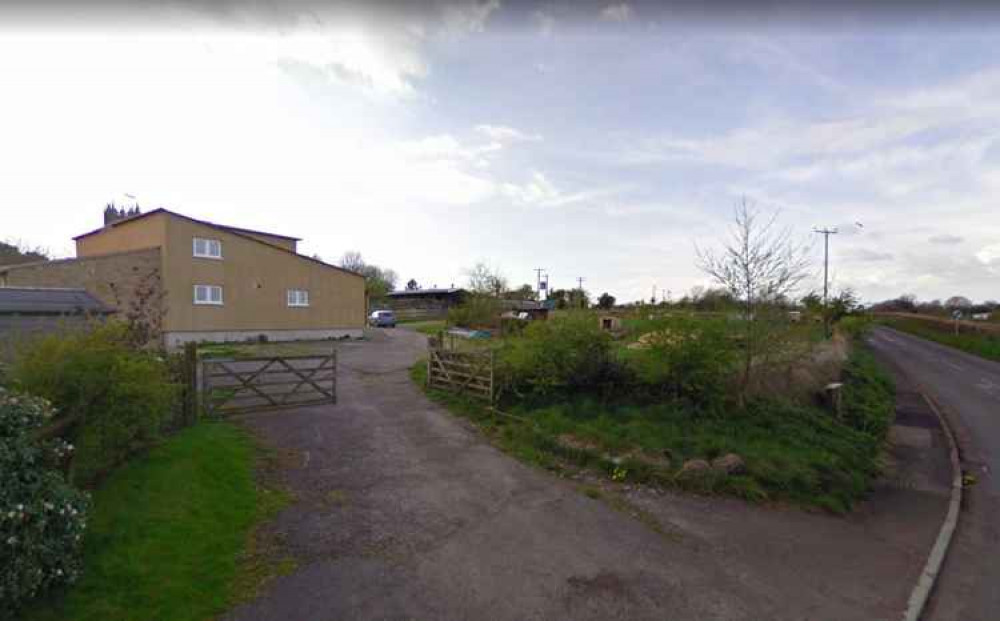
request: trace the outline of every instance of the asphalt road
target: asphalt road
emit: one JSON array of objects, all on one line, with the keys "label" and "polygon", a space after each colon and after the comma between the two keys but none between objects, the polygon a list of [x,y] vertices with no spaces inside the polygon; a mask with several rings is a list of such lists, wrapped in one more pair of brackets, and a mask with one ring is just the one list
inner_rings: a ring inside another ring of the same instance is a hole
[{"label": "asphalt road", "polygon": [[984,621],[1000,618],[1000,517],[1000,477],[995,475],[1000,467],[1000,364],[913,336],[885,328],[876,328],[869,340],[876,352],[902,372],[938,403],[950,422],[957,436],[964,470],[976,477],[977,483],[966,489],[962,515],[956,536],[925,618],[931,621],[957,620]]}]

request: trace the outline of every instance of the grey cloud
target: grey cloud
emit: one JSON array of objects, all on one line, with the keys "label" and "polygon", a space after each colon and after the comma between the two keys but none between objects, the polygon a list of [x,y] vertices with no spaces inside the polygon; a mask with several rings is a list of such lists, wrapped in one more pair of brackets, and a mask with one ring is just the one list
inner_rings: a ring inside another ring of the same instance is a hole
[{"label": "grey cloud", "polygon": [[964,241],[964,237],[948,234],[940,234],[928,238],[928,242],[936,244],[952,245],[960,243]]}]

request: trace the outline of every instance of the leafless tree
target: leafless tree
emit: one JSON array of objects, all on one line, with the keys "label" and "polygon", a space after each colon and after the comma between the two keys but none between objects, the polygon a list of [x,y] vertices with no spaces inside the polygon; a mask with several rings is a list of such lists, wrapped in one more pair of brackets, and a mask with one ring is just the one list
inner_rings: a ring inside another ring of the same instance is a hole
[{"label": "leafless tree", "polygon": [[498,269],[492,268],[483,262],[479,262],[467,271],[469,287],[472,292],[483,295],[489,295],[495,297],[502,297],[508,288],[508,281]]},{"label": "leafless tree", "polygon": [[735,204],[733,225],[729,236],[719,251],[696,248],[698,268],[729,290],[743,305],[746,346],[743,371],[739,394],[740,401],[744,402],[755,360],[768,351],[764,323],[759,315],[762,309],[792,293],[807,275],[809,263],[806,246],[793,240],[790,229],[777,226],[777,212],[765,216],[756,204],[744,197]]}]

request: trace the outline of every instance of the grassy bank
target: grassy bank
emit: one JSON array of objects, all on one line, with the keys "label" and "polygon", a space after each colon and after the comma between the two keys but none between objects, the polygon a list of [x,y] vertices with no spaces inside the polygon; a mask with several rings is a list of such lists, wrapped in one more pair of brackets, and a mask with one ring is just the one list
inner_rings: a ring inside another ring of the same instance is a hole
[{"label": "grassy bank", "polygon": [[218,615],[247,592],[267,573],[249,564],[245,552],[253,546],[253,526],[273,514],[285,501],[282,494],[257,488],[253,473],[258,451],[248,434],[229,423],[202,423],[181,432],[153,450],[118,469],[96,493],[84,544],[84,575],[75,586],[28,611],[25,618],[32,621],[71,619],[83,621],[125,620],[198,621]]},{"label": "grassy bank", "polygon": [[[631,405],[626,402],[608,405],[593,398],[584,397],[533,405],[512,405],[504,412],[514,417],[492,415],[482,404],[448,393],[430,389],[429,396],[459,415],[471,419],[503,449],[521,459],[551,469],[582,466],[603,470],[614,479],[660,484],[703,492],[734,495],[757,501],[785,501],[843,512],[864,495],[878,472],[878,457],[893,411],[894,392],[891,382],[866,352],[859,348],[854,351],[846,367],[843,415],[838,419],[823,409],[771,400],[754,400],[742,411],[708,414],[678,403]],[[733,452],[744,458],[747,472],[733,476],[709,472],[699,477],[679,474],[685,460],[711,459]],[[423,384],[426,368],[420,362],[411,369],[414,381]]]},{"label": "grassy bank", "polygon": [[877,322],[901,331],[959,349],[966,352],[991,360],[1000,361],[1000,336],[992,334],[963,332],[956,334],[950,325],[910,318],[894,318],[881,318]]},{"label": "grassy bank", "polygon": [[446,320],[420,320],[418,321],[408,321],[400,322],[399,326],[428,335],[435,335],[446,328]]}]

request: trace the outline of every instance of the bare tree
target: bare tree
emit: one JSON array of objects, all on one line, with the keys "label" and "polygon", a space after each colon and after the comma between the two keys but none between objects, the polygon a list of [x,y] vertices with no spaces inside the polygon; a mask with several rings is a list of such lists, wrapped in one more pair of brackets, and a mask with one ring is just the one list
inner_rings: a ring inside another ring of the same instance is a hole
[{"label": "bare tree", "polygon": [[491,268],[483,262],[479,262],[467,271],[469,289],[476,294],[487,295],[495,297],[502,297],[508,289],[508,281],[498,269]]},{"label": "bare tree", "polygon": [[705,250],[696,247],[698,268],[735,295],[743,307],[746,345],[739,399],[744,403],[755,361],[768,351],[764,322],[758,316],[760,310],[792,293],[806,276],[809,263],[806,245],[793,241],[790,229],[776,227],[777,212],[765,217],[753,202],[744,197],[735,204],[734,220],[730,236],[720,251]]}]

